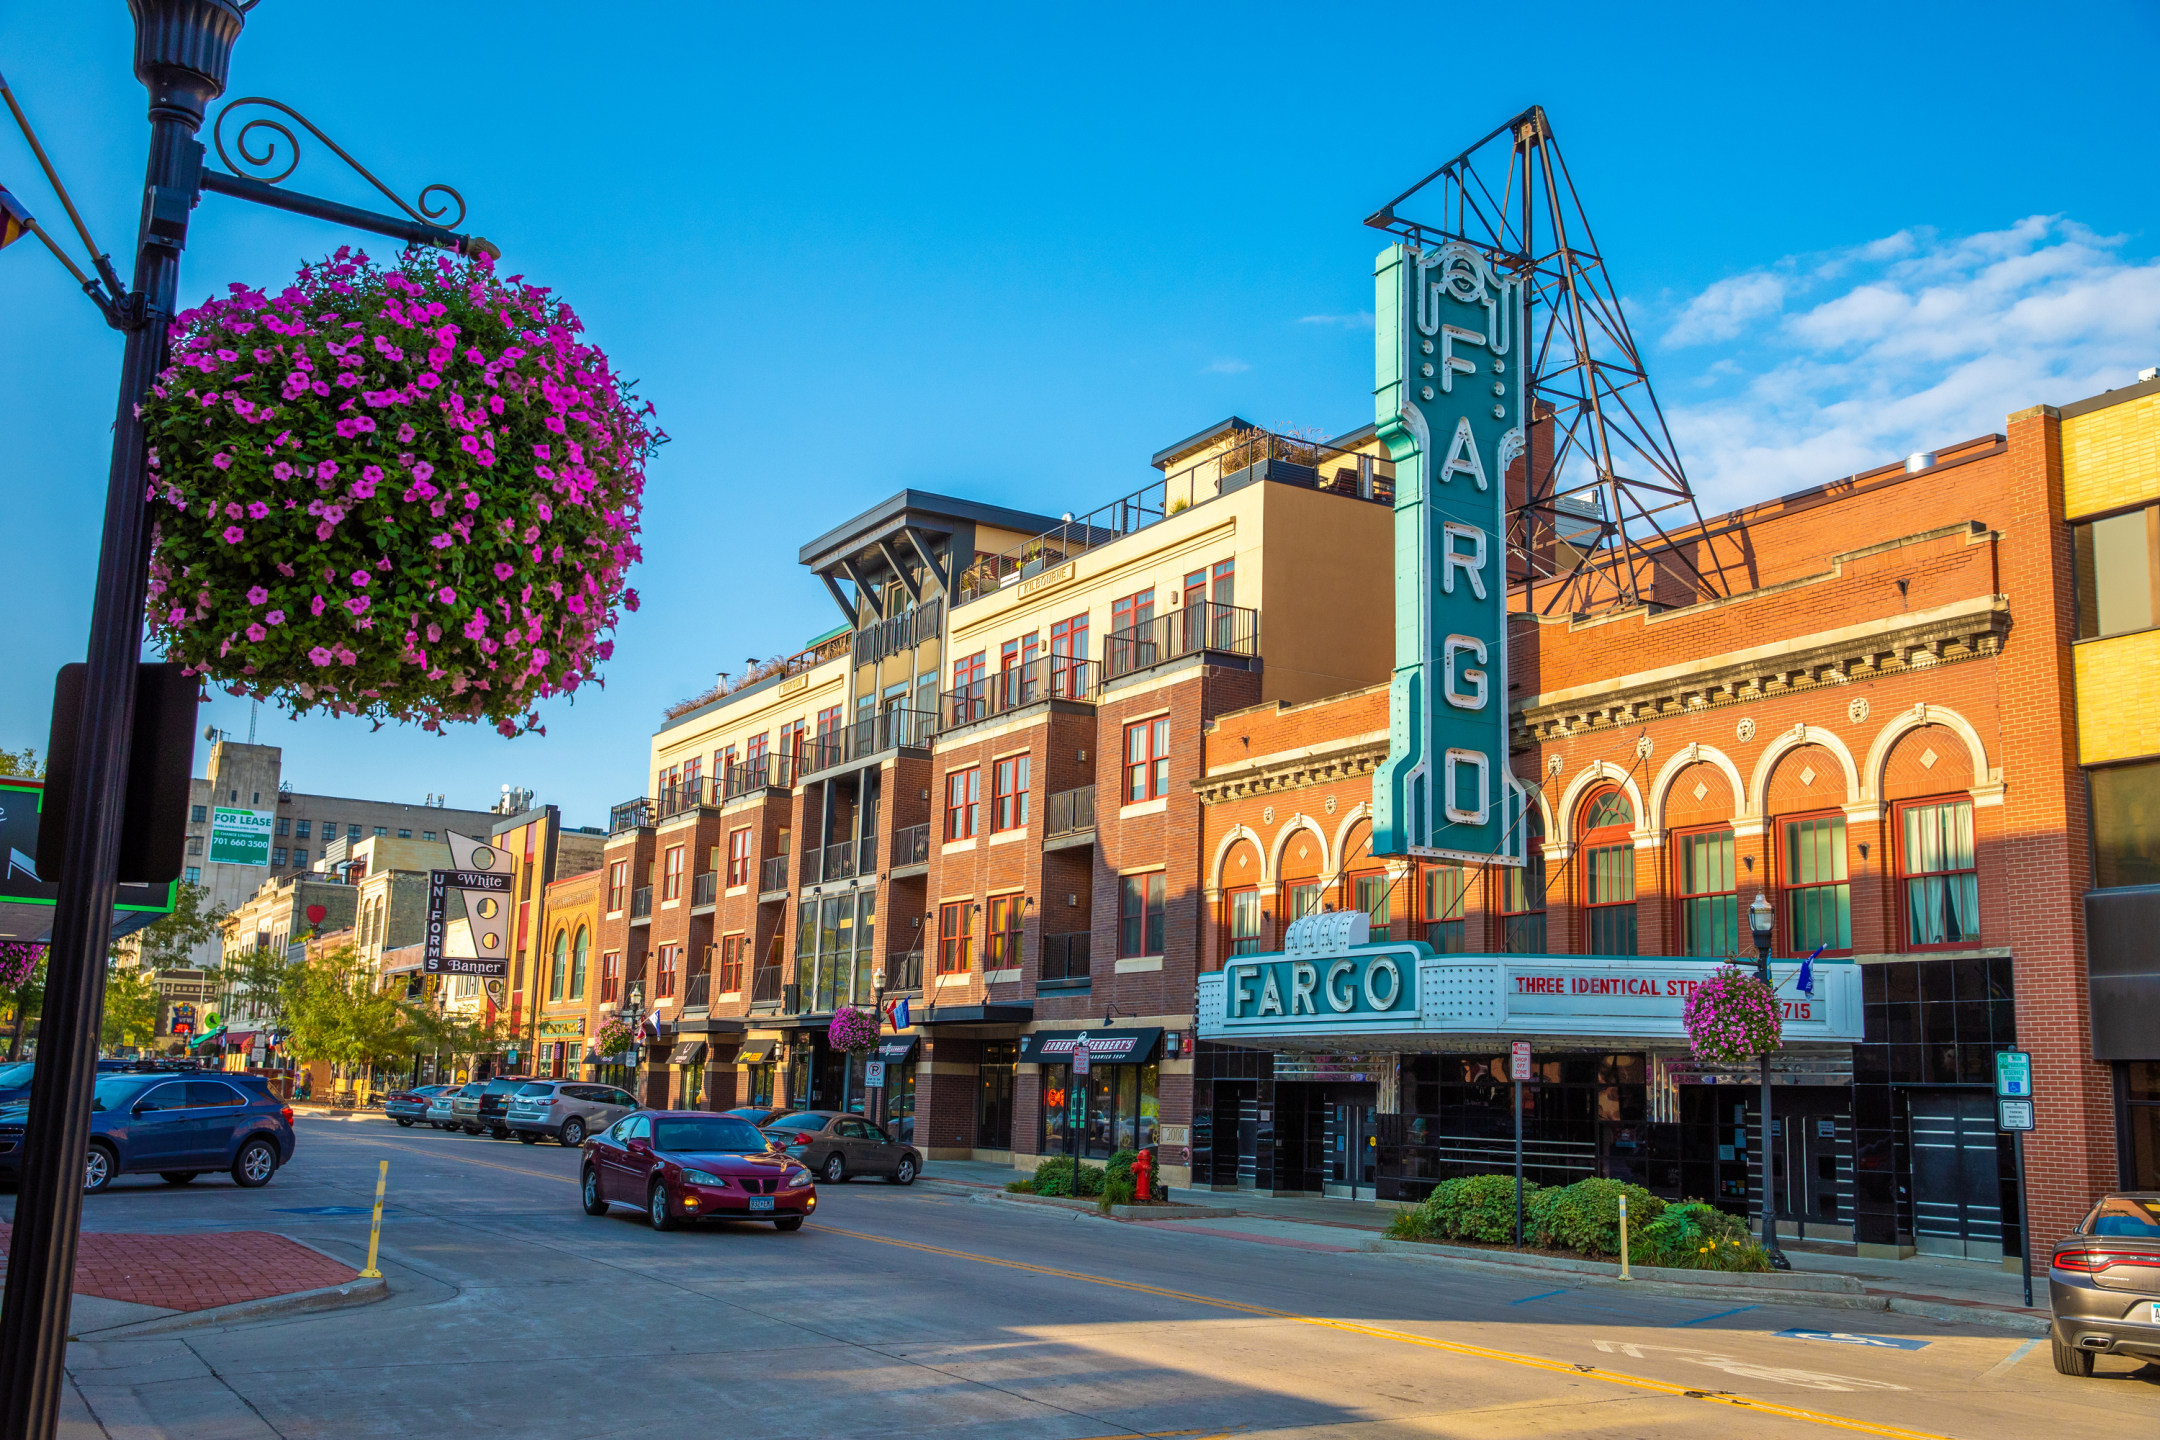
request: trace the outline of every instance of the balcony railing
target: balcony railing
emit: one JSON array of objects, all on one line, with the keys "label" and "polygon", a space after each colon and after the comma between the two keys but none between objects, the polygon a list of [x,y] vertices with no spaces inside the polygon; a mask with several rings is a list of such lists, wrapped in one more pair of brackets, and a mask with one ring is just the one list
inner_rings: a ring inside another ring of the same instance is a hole
[{"label": "balcony railing", "polygon": [[653,822],[653,807],[651,799],[641,797],[611,807],[609,830],[610,835],[651,826]]},{"label": "balcony railing", "polygon": [[1092,702],[1097,685],[1092,662],[1054,654],[1017,665],[944,694],[941,698],[941,722],[947,729],[1020,709],[1051,698]]},{"label": "balcony railing", "polygon": [[701,970],[689,975],[686,979],[683,1000],[684,1009],[709,1008],[711,974],[710,970]]},{"label": "balcony railing", "polygon": [[918,949],[905,952],[892,952],[887,955],[885,987],[887,992],[920,991],[923,983],[923,952]]},{"label": "balcony railing", "polygon": [[1038,983],[1045,986],[1066,985],[1089,981],[1090,977],[1090,931],[1062,934],[1045,934],[1040,940]]},{"label": "balcony railing", "polygon": [[806,774],[897,748],[927,748],[937,730],[937,714],[904,707],[895,707],[873,716],[804,741],[800,772]]},{"label": "balcony railing", "polygon": [[1105,678],[1115,678],[1198,652],[1217,652],[1250,657],[1258,652],[1258,611],[1209,601],[1197,601],[1129,629],[1110,633],[1105,639],[1104,666]]},{"label": "balcony railing", "polygon": [[766,858],[761,862],[760,881],[760,893],[785,890],[788,886],[787,871],[789,857],[784,854]]},{"label": "balcony railing", "polygon": [[856,848],[854,842],[850,841],[825,847],[822,854],[822,867],[819,878],[826,881],[849,878],[856,873]]},{"label": "balcony railing", "polygon": [[783,999],[782,966],[778,964],[766,964],[755,967],[752,978],[751,1001],[753,1008],[763,1007],[769,1009],[777,1007]]},{"label": "balcony railing", "polygon": [[1227,448],[1079,518],[1069,520],[1001,554],[983,558],[962,572],[956,583],[956,604],[966,604],[1180,513],[1261,480],[1295,485],[1393,506],[1392,462],[1314,441],[1251,429],[1236,433]]},{"label": "balcony railing", "polygon": [[1094,787],[1090,785],[1051,794],[1048,800],[1046,838],[1091,831],[1096,828]]},{"label": "balcony railing", "polygon": [[689,812],[701,806],[710,806],[719,803],[711,781],[699,778],[661,786],[652,800],[654,819],[664,820]]},{"label": "balcony railing", "polygon": [[632,896],[630,918],[635,919],[650,917],[652,911],[653,894],[651,885],[634,889]]},{"label": "balcony railing", "polygon": [[786,753],[769,753],[747,762],[725,768],[719,799],[722,803],[764,789],[785,789],[793,786],[799,767],[796,756]]},{"label": "balcony railing", "polygon": [[707,871],[694,876],[692,886],[692,906],[701,906],[714,904],[717,900],[719,875],[718,871]]},{"label": "balcony railing", "polygon": [[899,829],[894,833],[890,864],[893,868],[927,863],[930,851],[930,825],[925,823]]},{"label": "balcony railing", "polygon": [[936,640],[941,633],[942,599],[933,597],[896,615],[864,625],[853,634],[854,663],[860,666],[874,663],[888,656]]}]

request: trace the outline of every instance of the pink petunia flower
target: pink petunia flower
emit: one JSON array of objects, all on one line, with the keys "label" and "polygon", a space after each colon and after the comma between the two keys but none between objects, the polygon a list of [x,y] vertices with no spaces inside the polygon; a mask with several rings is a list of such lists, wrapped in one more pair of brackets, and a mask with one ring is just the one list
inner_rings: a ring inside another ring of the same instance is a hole
[{"label": "pink petunia flower", "polygon": [[259,643],[267,638],[267,632],[260,624],[252,623],[246,628],[245,634],[248,640],[252,642]]},{"label": "pink petunia flower", "polygon": [[270,626],[278,626],[284,624],[285,614],[281,609],[274,609],[266,613],[264,619]]},{"label": "pink petunia flower", "polygon": [[236,544],[245,538],[245,532],[237,525],[227,526],[221,537],[226,544],[231,545]]},{"label": "pink petunia flower", "polygon": [[308,656],[312,663],[318,667],[328,666],[333,658],[332,652],[322,646],[317,646],[310,649]]},{"label": "pink petunia flower", "polygon": [[266,602],[268,597],[268,591],[260,586],[253,586],[246,593],[247,603],[252,606],[259,606]]}]

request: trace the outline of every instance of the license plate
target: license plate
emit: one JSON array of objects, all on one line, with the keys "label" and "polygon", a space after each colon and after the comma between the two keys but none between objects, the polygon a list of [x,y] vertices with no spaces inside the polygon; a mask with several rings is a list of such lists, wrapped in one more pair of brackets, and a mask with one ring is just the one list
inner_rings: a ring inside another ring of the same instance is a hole
[{"label": "license plate", "polygon": [[773,1197],[766,1196],[764,1197],[750,1197],[748,1202],[749,1210],[754,1211],[770,1211],[774,1209],[775,1202]]},{"label": "license plate", "polygon": [[2134,1322],[2140,1322],[2160,1325],[2160,1301],[2148,1302],[2142,1307],[2143,1313],[2139,1313],[2139,1309],[2135,1306],[2127,1318]]}]

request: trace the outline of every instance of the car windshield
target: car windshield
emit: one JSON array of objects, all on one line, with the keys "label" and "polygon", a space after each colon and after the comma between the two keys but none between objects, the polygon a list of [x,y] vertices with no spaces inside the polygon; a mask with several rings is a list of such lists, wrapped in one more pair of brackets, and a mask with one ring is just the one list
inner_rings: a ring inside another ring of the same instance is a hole
[{"label": "car windshield", "polygon": [[550,1096],[553,1092],[553,1085],[549,1083],[536,1083],[527,1083],[516,1092],[520,1096]]},{"label": "car windshield", "polygon": [[0,1067],[0,1088],[15,1088],[30,1084],[34,1063],[26,1061]]},{"label": "car windshield", "polygon": [[664,1151],[757,1153],[767,1149],[765,1137],[749,1123],[733,1116],[715,1115],[695,1118],[659,1118],[655,1120],[656,1148]]},{"label": "car windshield", "polygon": [[109,1111],[126,1109],[149,1084],[157,1083],[158,1077],[147,1078],[132,1076],[100,1079],[94,1085],[93,1111]]},{"label": "car windshield", "polygon": [[2146,1199],[2119,1195],[2107,1197],[2097,1208],[2089,1229],[2096,1235],[2118,1238],[2160,1239],[2160,1200]]},{"label": "car windshield", "polygon": [[784,1116],[768,1122],[770,1128],[814,1131],[823,1129],[828,1122],[829,1117],[814,1113],[802,1112]]}]

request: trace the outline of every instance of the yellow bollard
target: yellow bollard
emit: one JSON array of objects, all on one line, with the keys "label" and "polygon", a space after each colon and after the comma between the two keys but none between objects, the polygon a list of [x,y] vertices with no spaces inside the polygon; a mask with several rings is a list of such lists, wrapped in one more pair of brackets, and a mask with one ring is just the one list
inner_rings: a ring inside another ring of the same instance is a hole
[{"label": "yellow bollard", "polygon": [[1629,1258],[1627,1198],[1623,1192],[1619,1197],[1620,1256],[1621,1264],[1619,1279],[1623,1281],[1631,1281]]},{"label": "yellow bollard", "polygon": [[388,1168],[388,1161],[383,1159],[380,1163],[377,1193],[375,1199],[367,1264],[366,1268],[361,1272],[362,1278],[381,1278],[381,1273],[377,1267],[379,1239]]}]

